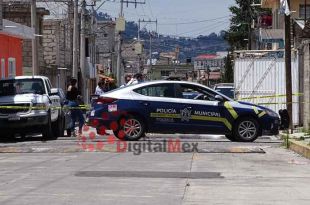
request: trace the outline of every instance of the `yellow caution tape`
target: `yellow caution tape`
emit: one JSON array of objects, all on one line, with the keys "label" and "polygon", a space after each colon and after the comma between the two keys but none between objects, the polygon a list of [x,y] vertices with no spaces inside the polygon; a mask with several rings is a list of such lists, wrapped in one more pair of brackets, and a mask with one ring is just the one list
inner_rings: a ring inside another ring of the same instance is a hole
[{"label": "yellow caution tape", "polygon": [[[237,100],[242,100],[257,99],[262,99],[271,98],[286,97],[286,94],[280,94],[282,95],[277,95],[261,96],[256,96],[252,97],[240,98]],[[303,96],[303,93],[294,93],[296,94],[291,94],[294,96]]]},{"label": "yellow caution tape", "polygon": [[291,104],[309,104],[310,102],[290,102],[288,103],[284,102],[282,103],[256,103],[259,105],[276,105]]},{"label": "yellow caution tape", "polygon": [[[46,110],[46,107],[38,106],[32,106],[34,107],[28,106],[0,106],[0,109],[9,109],[26,110],[24,109],[31,110]],[[89,110],[91,107],[87,105],[82,105],[84,106],[74,107],[66,107],[52,106],[48,107],[55,110],[56,109],[73,110],[77,109],[84,110]]]}]

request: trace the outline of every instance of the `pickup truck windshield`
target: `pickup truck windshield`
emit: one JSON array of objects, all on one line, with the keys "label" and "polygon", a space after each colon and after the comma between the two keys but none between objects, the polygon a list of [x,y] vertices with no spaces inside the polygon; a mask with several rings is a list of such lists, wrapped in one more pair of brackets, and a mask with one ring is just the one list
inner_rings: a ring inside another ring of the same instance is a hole
[{"label": "pickup truck windshield", "polygon": [[0,96],[8,96],[20,94],[34,93],[35,94],[46,94],[43,82],[41,79],[10,79],[8,80],[1,80],[0,83]]}]

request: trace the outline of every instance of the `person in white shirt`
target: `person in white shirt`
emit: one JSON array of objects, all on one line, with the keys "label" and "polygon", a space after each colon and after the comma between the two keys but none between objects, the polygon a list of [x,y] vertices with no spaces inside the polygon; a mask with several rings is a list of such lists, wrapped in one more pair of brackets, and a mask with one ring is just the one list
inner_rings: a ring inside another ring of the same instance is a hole
[{"label": "person in white shirt", "polygon": [[103,81],[99,81],[97,86],[95,90],[95,95],[100,95],[104,94],[104,82]]},{"label": "person in white shirt", "polygon": [[127,87],[129,85],[137,84],[143,82],[143,75],[140,73],[136,73],[138,74],[135,74],[133,78],[127,83]]},{"label": "person in white shirt", "polygon": [[125,83],[119,87],[123,88],[121,87],[126,87],[130,80],[131,80],[131,76],[130,75],[126,75],[125,78]]}]

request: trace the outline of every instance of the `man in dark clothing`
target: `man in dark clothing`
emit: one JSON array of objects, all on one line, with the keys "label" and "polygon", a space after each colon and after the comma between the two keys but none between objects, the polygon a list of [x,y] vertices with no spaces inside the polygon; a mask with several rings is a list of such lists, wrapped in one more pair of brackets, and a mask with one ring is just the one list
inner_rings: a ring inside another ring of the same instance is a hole
[{"label": "man in dark clothing", "polygon": [[79,96],[79,92],[76,85],[77,84],[77,80],[75,79],[71,79],[70,84],[67,91],[67,98],[69,102],[68,105],[70,107],[71,111],[72,124],[71,125],[71,133],[75,134],[75,123],[77,118],[79,122],[79,134],[82,134],[82,130],[84,123],[84,119],[82,111],[79,108],[78,98]]}]

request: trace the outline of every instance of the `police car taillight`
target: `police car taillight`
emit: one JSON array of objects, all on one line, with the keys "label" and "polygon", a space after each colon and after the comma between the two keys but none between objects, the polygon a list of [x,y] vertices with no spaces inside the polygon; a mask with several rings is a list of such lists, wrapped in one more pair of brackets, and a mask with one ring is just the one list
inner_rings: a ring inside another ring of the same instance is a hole
[{"label": "police car taillight", "polygon": [[117,99],[113,98],[104,97],[100,97],[96,100],[96,104],[106,104],[115,102]]}]

